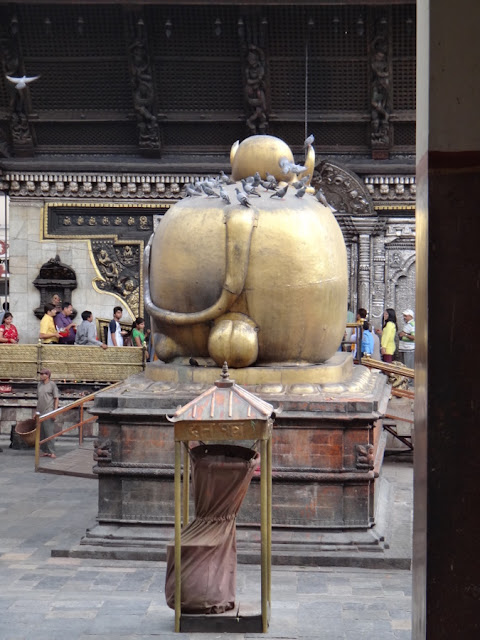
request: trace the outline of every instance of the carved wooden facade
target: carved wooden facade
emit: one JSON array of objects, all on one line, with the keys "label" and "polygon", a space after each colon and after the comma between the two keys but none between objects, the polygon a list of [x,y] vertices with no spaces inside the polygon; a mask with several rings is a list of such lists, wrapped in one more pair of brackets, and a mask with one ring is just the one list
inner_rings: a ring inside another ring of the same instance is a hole
[{"label": "carved wooden facade", "polygon": [[[314,182],[334,209],[346,240],[349,261],[351,307],[365,306],[379,319],[384,306],[414,307],[415,238],[415,4],[412,0],[381,7],[375,2],[338,4],[229,2],[189,3],[181,2],[54,4],[20,2],[0,5],[0,48],[3,73],[0,77],[0,189],[11,196],[12,207],[29,197],[69,207],[60,216],[58,207],[49,208],[43,238],[90,237],[98,278],[93,287],[113,293],[138,310],[140,260],[124,265],[122,246],[136,247],[139,252],[157,217],[185,193],[185,184],[198,177],[228,170],[228,153],[232,142],[255,133],[269,133],[283,138],[300,158],[306,131],[314,134],[318,162]],[[147,204],[145,215],[105,212],[105,206],[110,203]],[[20,92],[4,76],[41,76]],[[108,267],[97,259],[106,252]]]}]

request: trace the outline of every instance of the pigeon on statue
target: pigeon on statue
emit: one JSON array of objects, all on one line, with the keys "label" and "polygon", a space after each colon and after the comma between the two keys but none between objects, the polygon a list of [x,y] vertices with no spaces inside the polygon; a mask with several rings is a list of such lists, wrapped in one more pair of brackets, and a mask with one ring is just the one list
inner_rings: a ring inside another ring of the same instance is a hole
[{"label": "pigeon on statue", "polygon": [[241,205],[246,207],[250,207],[251,205],[249,202],[248,198],[245,193],[240,192],[239,188],[235,188],[237,199]]},{"label": "pigeon on statue", "polygon": [[202,188],[205,194],[209,197],[220,197],[208,184],[204,183],[202,183]]},{"label": "pigeon on statue", "polygon": [[306,184],[310,177],[310,174],[308,174],[305,176],[300,180],[293,183],[292,186],[297,189],[299,189],[306,185]]},{"label": "pigeon on statue", "polygon": [[276,177],[271,174],[267,172],[266,173],[266,181],[271,183],[275,185],[276,187],[277,182]]},{"label": "pigeon on statue", "polygon": [[7,79],[14,84],[16,89],[19,90],[26,88],[27,84],[34,81],[40,77],[38,74],[38,76],[30,77],[25,76],[25,75],[21,77],[14,77],[7,75],[6,76]]},{"label": "pigeon on statue", "polygon": [[219,190],[220,196],[224,202],[228,205],[232,204],[228,195],[221,185]]},{"label": "pigeon on statue", "polygon": [[282,188],[277,190],[275,193],[270,196],[270,198],[277,197],[281,199],[284,197],[288,189],[289,185],[287,184],[286,186]]},{"label": "pigeon on statue", "polygon": [[220,173],[220,181],[225,184],[227,185],[234,184],[234,181],[232,180],[225,174],[223,170],[221,170]]},{"label": "pigeon on statue", "polygon": [[313,145],[314,139],[314,135],[312,134],[305,139],[304,144],[304,148],[308,148],[308,147]]},{"label": "pigeon on statue", "polygon": [[276,189],[276,180],[275,182],[265,181],[262,180],[260,184],[266,191],[270,190],[275,191]]},{"label": "pigeon on statue", "polygon": [[295,194],[296,197],[298,198],[302,198],[305,194],[306,190],[306,186],[304,184],[304,186],[298,189],[297,190]]},{"label": "pigeon on statue", "polygon": [[201,194],[194,188],[189,184],[186,185],[186,190],[187,196],[193,197],[194,196],[200,196]]},{"label": "pigeon on statue", "polygon": [[245,192],[248,196],[254,196],[261,197],[261,194],[257,192],[257,191],[253,183],[250,183],[245,180],[242,179],[242,182],[243,188]]},{"label": "pigeon on statue", "polygon": [[336,211],[328,202],[324,192],[322,188],[320,187],[319,186],[316,196],[319,202],[325,206],[329,208],[334,212]]}]

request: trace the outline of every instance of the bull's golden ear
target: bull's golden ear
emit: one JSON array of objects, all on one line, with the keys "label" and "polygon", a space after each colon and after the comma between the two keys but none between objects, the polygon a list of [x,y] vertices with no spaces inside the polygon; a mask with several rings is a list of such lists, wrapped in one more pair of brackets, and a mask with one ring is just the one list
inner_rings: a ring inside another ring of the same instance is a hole
[{"label": "bull's golden ear", "polygon": [[233,165],[234,159],[239,146],[239,140],[238,140],[232,145],[230,153],[230,161],[231,165]]}]

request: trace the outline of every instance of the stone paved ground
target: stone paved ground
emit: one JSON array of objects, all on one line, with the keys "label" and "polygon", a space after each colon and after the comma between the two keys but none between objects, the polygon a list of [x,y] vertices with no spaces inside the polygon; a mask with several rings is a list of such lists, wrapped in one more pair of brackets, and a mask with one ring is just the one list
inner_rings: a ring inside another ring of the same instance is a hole
[{"label": "stone paved ground", "polygon": [[[86,528],[95,524],[97,483],[93,480],[33,473],[33,452],[8,450],[6,441],[0,443],[4,450],[0,455],[0,640],[141,640],[149,638],[198,640],[260,638],[308,640],[411,640],[411,574],[407,571],[385,571],[361,569],[274,567],[272,578],[272,617],[268,634],[174,634],[174,613],[165,605],[164,592],[165,563],[105,561],[50,557],[51,547],[69,548],[78,543]],[[245,594],[257,604],[260,600],[259,568],[250,566],[238,566],[238,594]],[[392,477],[411,477],[411,467],[402,463],[390,464]]]}]

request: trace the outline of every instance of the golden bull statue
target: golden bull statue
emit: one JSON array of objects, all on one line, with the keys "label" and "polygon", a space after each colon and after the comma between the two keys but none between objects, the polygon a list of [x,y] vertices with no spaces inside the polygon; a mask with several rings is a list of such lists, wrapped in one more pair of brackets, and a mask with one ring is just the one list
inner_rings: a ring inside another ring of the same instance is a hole
[{"label": "golden bull statue", "polygon": [[[254,364],[322,363],[337,351],[345,330],[347,303],[347,268],[346,251],[342,233],[331,211],[319,202],[308,185],[314,166],[314,149],[308,146],[305,167],[296,166],[289,146],[278,138],[263,135],[251,137],[231,148],[233,184],[222,184],[223,198],[219,196],[220,188],[214,186],[210,193],[187,198],[169,208],[145,250],[145,306],[151,316],[156,355],[166,363],[177,357],[211,357],[220,367],[226,360],[231,368],[247,367]],[[278,180],[278,191],[273,191],[260,184],[251,193],[252,177],[257,171],[257,180]],[[305,193],[292,186],[304,176]],[[282,188],[288,187],[282,198]],[[239,182],[248,178],[246,185]]]}]

